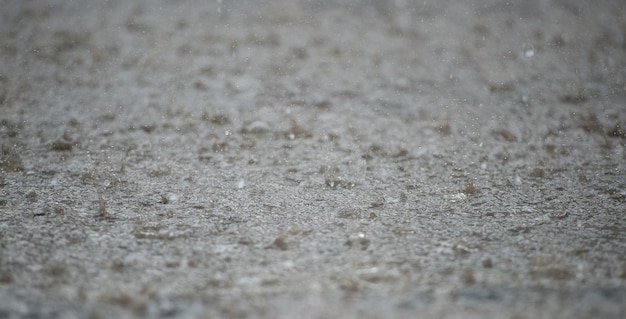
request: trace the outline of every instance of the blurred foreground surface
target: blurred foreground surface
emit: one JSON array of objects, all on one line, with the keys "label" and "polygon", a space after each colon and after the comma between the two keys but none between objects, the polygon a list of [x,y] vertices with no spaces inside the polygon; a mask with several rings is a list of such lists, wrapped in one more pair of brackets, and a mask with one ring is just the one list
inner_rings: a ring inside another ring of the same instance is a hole
[{"label": "blurred foreground surface", "polygon": [[428,1],[424,3],[364,1],[338,5],[330,1],[214,1],[2,1],[0,22],[0,318],[296,317],[395,318],[419,317],[508,318],[623,318],[626,308],[626,28],[622,1],[527,1],[508,5],[503,1]]}]

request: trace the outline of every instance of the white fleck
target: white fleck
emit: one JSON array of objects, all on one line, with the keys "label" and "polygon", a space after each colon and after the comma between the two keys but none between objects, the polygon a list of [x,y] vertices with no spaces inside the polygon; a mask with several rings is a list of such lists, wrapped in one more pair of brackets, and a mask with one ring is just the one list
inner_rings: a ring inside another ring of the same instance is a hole
[{"label": "white fleck", "polygon": [[256,134],[261,134],[269,132],[271,128],[269,124],[263,121],[254,121],[245,127],[245,131],[249,133]]},{"label": "white fleck", "polygon": [[168,193],[166,199],[167,197],[168,202],[171,203],[178,201],[179,197],[179,195],[174,193]]},{"label": "white fleck", "polygon": [[453,202],[461,201],[467,199],[467,195],[463,193],[455,193],[457,194],[444,195],[444,199]]},{"label": "white fleck", "polygon": [[237,187],[238,189],[242,189],[244,188],[246,184],[244,179],[240,179],[237,183]]},{"label": "white fleck", "polygon": [[534,53],[534,48],[533,46],[529,46],[524,49],[523,53],[525,57],[530,58],[534,56],[535,52]]}]

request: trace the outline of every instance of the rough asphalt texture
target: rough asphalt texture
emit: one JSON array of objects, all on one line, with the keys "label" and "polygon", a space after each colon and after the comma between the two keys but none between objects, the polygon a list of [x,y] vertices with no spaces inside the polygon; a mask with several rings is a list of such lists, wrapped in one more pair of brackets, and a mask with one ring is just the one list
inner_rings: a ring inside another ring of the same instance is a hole
[{"label": "rough asphalt texture", "polygon": [[623,1],[415,1],[206,1],[1,1],[0,13],[0,318],[337,318],[625,318],[626,304],[626,6]]}]

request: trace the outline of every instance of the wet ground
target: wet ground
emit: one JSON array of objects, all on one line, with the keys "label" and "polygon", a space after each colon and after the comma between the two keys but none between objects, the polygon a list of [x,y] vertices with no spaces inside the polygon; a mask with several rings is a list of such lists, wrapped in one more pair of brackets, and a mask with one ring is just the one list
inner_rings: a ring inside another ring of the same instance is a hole
[{"label": "wet ground", "polygon": [[626,22],[622,1],[531,1],[509,4],[503,1],[350,2],[314,1],[132,1],[4,1],[0,15],[0,318],[212,318],[216,317],[401,318],[622,318],[626,312]]}]

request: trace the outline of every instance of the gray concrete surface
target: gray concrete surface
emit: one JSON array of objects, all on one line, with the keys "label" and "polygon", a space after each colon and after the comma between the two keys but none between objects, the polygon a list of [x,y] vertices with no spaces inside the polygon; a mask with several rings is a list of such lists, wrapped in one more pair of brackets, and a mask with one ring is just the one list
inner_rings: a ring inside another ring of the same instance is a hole
[{"label": "gray concrete surface", "polygon": [[626,17],[623,1],[348,1],[2,1],[0,8],[0,318],[623,318],[626,310]]}]

